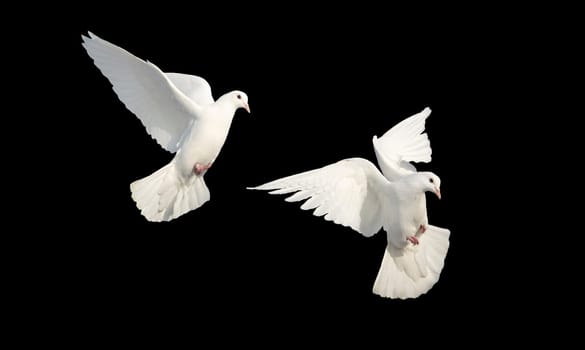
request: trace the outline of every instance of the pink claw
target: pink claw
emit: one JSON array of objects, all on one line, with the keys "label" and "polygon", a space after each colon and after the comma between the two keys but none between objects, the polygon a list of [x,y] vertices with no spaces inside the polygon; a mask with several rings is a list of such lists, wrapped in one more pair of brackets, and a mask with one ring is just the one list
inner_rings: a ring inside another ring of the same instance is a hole
[{"label": "pink claw", "polygon": [[193,168],[193,172],[197,175],[201,175],[202,173],[210,168],[212,164],[210,163],[207,165],[202,165],[198,163],[196,163]]},{"label": "pink claw", "polygon": [[414,236],[409,236],[411,237],[407,237],[407,240],[413,244],[413,245],[417,245],[419,244],[419,240]]},{"label": "pink claw", "polygon": [[419,228],[419,232],[422,234],[426,232],[427,229],[425,225],[421,224]]}]

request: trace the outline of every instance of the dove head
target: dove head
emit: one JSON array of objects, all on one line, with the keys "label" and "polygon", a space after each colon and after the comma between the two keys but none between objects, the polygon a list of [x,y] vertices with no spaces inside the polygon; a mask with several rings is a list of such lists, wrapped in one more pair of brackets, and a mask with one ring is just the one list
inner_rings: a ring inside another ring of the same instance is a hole
[{"label": "dove head", "polygon": [[441,181],[438,176],[431,172],[421,172],[417,174],[417,181],[425,192],[433,192],[441,200],[441,196],[440,187]]},{"label": "dove head", "polygon": [[248,113],[250,113],[250,109],[248,103],[248,98],[246,94],[244,92],[235,90],[228,94],[236,109],[240,108],[244,108]]}]

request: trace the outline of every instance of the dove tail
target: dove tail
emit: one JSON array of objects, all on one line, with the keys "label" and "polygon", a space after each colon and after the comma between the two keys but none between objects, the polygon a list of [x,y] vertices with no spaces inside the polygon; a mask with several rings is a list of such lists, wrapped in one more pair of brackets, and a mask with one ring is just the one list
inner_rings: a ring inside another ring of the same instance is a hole
[{"label": "dove tail", "polygon": [[404,299],[415,298],[431,289],[438,280],[444,265],[444,260],[448,250],[450,230],[428,225],[426,232],[419,237],[420,244],[416,246],[408,245],[404,248],[397,248],[390,244],[386,247],[382,263],[373,287],[373,293],[383,297]]},{"label": "dove tail", "polygon": [[130,186],[132,197],[144,217],[150,221],[169,221],[201,206],[210,199],[210,194],[202,176],[193,176],[185,182],[180,176],[173,161],[149,176],[133,182]]}]

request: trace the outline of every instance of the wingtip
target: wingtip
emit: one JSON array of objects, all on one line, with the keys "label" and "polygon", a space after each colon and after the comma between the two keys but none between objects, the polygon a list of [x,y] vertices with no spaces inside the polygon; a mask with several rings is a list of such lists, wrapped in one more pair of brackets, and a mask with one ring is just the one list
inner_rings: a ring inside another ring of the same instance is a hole
[{"label": "wingtip", "polygon": [[431,114],[432,110],[431,111],[430,107],[425,107],[421,113],[425,115],[425,118],[429,116]]},{"label": "wingtip", "polygon": [[268,183],[257,186],[251,187],[246,187],[246,189],[251,190],[274,190],[279,188],[276,188],[268,186],[266,186],[270,184],[271,183]]},{"label": "wingtip", "polygon": [[89,32],[88,30],[87,35],[81,34],[82,39],[85,44],[91,40],[95,40],[100,38],[94,34],[90,30]]},{"label": "wingtip", "polygon": [[372,144],[375,150],[378,146],[379,140],[377,136],[378,135],[374,135],[372,138]]}]

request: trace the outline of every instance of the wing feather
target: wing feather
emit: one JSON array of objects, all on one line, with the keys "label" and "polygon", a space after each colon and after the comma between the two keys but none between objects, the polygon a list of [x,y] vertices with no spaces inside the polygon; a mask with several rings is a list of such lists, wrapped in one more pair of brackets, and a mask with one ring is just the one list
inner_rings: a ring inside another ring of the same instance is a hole
[{"label": "wing feather", "polygon": [[89,32],[89,37],[83,36],[83,46],[98,68],[110,82],[117,95],[127,108],[139,118],[149,134],[165,149],[171,152],[176,152],[182,135],[188,127],[191,120],[196,117],[200,106],[186,96],[173,83],[158,67],[151,63],[142,60],[123,49],[104,40]]},{"label": "wing feather", "polygon": [[317,169],[275,180],[249,189],[264,190],[269,190],[271,194],[292,194],[284,200],[291,202],[306,200],[300,207],[305,210],[314,209],[313,215],[324,216],[325,220],[331,221],[344,226],[348,226],[366,236],[371,236],[379,231],[382,226],[382,218],[379,214],[383,202],[380,196],[383,192],[380,181],[387,182],[371,162],[360,158],[348,159]]},{"label": "wing feather", "polygon": [[389,181],[394,181],[417,170],[409,162],[430,162],[432,152],[428,135],[424,132],[426,119],[430,115],[431,111],[428,107],[422,111],[402,121],[389,130],[381,137],[374,136],[372,140],[377,159],[383,174]]},{"label": "wing feather", "polygon": [[214,103],[211,88],[208,82],[204,79],[197,76],[178,73],[164,73],[176,87],[186,96],[200,106],[210,105]]}]

